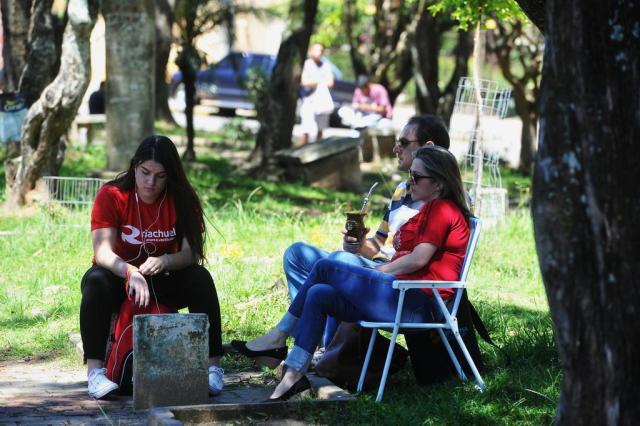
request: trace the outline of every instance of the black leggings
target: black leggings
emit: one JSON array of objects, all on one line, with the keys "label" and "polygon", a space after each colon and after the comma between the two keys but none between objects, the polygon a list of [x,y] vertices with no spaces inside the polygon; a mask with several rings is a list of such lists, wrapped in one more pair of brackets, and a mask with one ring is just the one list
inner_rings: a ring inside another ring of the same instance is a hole
[{"label": "black leggings", "polygon": [[[154,289],[158,303],[177,309],[188,308],[190,313],[206,313],[209,318],[209,357],[222,356],[220,307],[213,279],[204,266],[192,265],[178,271],[172,271],[167,275],[162,273],[146,279],[149,285],[150,303],[154,303]],[[124,280],[103,267],[93,265],[83,276],[81,284],[82,298],[80,310],[80,327],[84,350],[85,359],[95,359],[104,360],[112,313],[118,312],[126,296],[124,288]]]}]

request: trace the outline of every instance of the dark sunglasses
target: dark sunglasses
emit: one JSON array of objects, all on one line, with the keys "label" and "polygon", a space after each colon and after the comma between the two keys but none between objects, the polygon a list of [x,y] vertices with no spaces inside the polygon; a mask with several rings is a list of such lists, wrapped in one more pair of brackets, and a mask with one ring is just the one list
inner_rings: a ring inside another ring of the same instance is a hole
[{"label": "dark sunglasses", "polygon": [[399,138],[396,142],[396,146],[401,146],[404,148],[406,148],[410,143],[415,142],[417,143],[419,141],[415,140],[409,140],[405,138]]},{"label": "dark sunglasses", "polygon": [[431,176],[423,175],[415,173],[413,170],[409,170],[409,172],[410,178],[413,183],[417,183],[419,180],[424,179],[433,179],[433,177]]}]

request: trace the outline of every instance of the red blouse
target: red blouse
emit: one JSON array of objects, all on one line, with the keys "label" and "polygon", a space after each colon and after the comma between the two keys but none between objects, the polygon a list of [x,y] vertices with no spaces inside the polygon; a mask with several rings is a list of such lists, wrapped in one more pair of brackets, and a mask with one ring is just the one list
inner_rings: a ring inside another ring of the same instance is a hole
[{"label": "red blouse", "polygon": [[[469,227],[462,213],[452,201],[437,199],[425,204],[418,213],[406,222],[394,236],[393,243],[396,253],[393,257],[392,261],[410,253],[419,243],[430,243],[438,248],[427,264],[423,268],[408,274],[397,275],[397,279],[410,280],[436,280],[453,281],[458,280],[461,270],[470,234]],[[445,299],[453,294],[454,289],[445,289],[440,292]],[[428,294],[432,294],[431,289],[424,289]]]}]

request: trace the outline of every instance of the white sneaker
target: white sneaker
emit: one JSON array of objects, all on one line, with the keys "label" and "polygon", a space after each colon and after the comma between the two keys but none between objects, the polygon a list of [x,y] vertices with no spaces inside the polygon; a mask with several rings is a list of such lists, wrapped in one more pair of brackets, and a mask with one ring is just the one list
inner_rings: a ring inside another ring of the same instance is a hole
[{"label": "white sneaker", "polygon": [[113,391],[119,388],[117,384],[113,382],[106,377],[106,368],[95,368],[90,371],[88,378],[88,392],[90,397],[96,399],[102,398]]},{"label": "white sneaker", "polygon": [[210,366],[209,368],[208,383],[208,387],[210,394],[214,396],[218,395],[222,392],[224,385],[223,381],[224,369],[214,366]]}]

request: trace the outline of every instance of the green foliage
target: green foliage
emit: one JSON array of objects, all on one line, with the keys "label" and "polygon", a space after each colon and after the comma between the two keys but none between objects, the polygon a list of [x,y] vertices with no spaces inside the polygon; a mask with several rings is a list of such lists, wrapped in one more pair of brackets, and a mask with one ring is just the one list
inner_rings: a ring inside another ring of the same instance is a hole
[{"label": "green foliage", "polygon": [[500,20],[510,20],[515,19],[522,20],[526,20],[526,17],[514,0],[439,0],[428,8],[433,14],[442,13],[448,13],[457,21],[462,29],[467,29],[471,26],[475,26],[478,22],[483,23],[484,19],[489,16],[493,16]]}]

